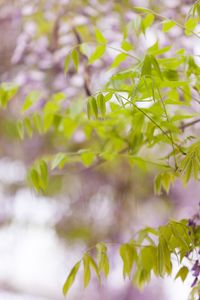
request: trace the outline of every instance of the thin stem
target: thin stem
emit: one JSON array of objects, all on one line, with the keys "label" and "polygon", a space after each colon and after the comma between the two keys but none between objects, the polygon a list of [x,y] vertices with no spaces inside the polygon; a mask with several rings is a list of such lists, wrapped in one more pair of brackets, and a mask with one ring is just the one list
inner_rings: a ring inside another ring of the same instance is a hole
[{"label": "thin stem", "polygon": [[[168,21],[172,21],[179,27],[183,29],[188,31],[189,32],[197,38],[200,39],[200,36],[193,31],[192,30],[188,30],[184,25],[176,21],[171,19],[156,12],[150,9],[148,9],[148,12],[143,12],[141,13],[145,13],[145,14],[149,12],[150,12],[154,15],[161,19],[167,20]],[[137,7],[135,7],[136,9],[137,11]]]},{"label": "thin stem", "polygon": [[200,119],[196,119],[198,120],[195,120],[185,124],[183,124],[179,127],[181,131],[182,130],[183,131],[187,128],[196,124],[200,122]]},{"label": "thin stem", "polygon": [[[152,119],[154,118],[152,118],[144,111],[140,108],[134,103],[128,99],[124,97],[121,94],[121,97],[131,104],[139,111],[147,117],[159,130],[160,128],[160,130],[170,141],[171,143],[171,138],[167,133],[167,132],[163,130],[159,124]],[[174,142],[174,144],[179,151],[183,154],[185,154],[182,150],[180,146]]]},{"label": "thin stem", "polygon": [[[169,117],[167,112],[166,107],[163,100],[162,96],[161,96],[159,88],[157,88],[157,89],[161,103],[162,103],[165,114],[168,122],[170,122]],[[177,163],[175,153],[175,146],[171,130],[169,130],[170,137],[171,141],[174,154],[175,169],[176,168],[177,170]]]},{"label": "thin stem", "polygon": [[[104,244],[114,246],[119,246],[123,245],[123,243],[117,242],[104,242]],[[145,245],[139,244],[133,241],[134,246],[140,248],[150,247],[148,246],[150,245]],[[92,250],[96,249],[96,247],[98,243],[90,247],[85,250],[85,254],[87,252],[93,251]]]},{"label": "thin stem", "polygon": [[70,48],[68,54],[74,49],[78,48],[80,45],[85,44],[92,44],[104,46],[115,51],[125,54],[130,57],[138,61],[138,62],[142,62],[141,61],[139,58],[132,54],[126,51],[119,48],[114,47],[109,45],[105,43],[102,43],[91,41],[87,42],[77,44]]},{"label": "thin stem", "polygon": [[140,108],[134,103],[128,99],[121,95],[122,98],[131,104],[139,111],[147,117],[157,128],[159,128],[162,133],[163,133],[169,140],[170,138],[167,133],[167,132],[164,131],[157,122],[154,121],[153,118],[152,118],[144,111]]}]

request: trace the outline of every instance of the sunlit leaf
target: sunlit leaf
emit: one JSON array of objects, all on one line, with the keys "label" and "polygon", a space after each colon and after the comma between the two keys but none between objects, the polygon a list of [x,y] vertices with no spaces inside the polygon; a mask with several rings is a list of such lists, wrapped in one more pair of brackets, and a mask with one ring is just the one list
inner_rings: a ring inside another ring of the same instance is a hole
[{"label": "sunlit leaf", "polygon": [[26,97],[24,101],[24,103],[22,107],[22,112],[26,111],[27,110],[35,103],[40,99],[41,95],[42,94],[38,91],[31,91]]},{"label": "sunlit leaf", "polygon": [[90,259],[88,254],[84,254],[83,258],[84,274],[84,287],[86,288],[88,285],[90,281],[91,276],[90,265]]},{"label": "sunlit leaf", "polygon": [[175,279],[179,278],[180,277],[183,282],[184,282],[187,276],[189,271],[187,267],[185,266],[184,266],[180,268],[175,277]]},{"label": "sunlit leaf", "polygon": [[107,41],[102,32],[97,28],[95,28],[95,32],[96,40],[100,43],[106,44],[107,42]]},{"label": "sunlit leaf", "polygon": [[98,45],[100,46],[97,46],[95,50],[91,56],[90,56],[89,60],[89,64],[91,64],[97,60],[99,60],[103,55],[106,49],[107,48],[103,45]]},{"label": "sunlit leaf", "polygon": [[163,32],[167,32],[176,25],[176,24],[177,23],[172,20],[165,20],[164,22],[163,20],[162,27]]},{"label": "sunlit leaf", "polygon": [[64,284],[63,289],[63,294],[66,295],[67,295],[67,294],[73,283],[75,279],[77,274],[80,267],[80,261],[76,263],[70,272]]},{"label": "sunlit leaf", "polygon": [[79,63],[79,56],[78,51],[74,48],[71,53],[71,57],[74,65],[76,69],[76,71],[78,71]]}]

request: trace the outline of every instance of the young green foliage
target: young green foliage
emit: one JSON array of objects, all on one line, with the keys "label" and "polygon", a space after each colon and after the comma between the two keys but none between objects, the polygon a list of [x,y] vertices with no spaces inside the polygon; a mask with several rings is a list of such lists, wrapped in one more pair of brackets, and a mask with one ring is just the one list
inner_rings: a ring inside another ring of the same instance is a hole
[{"label": "young green foliage", "polygon": [[[148,228],[140,230],[137,234],[138,238],[134,240],[133,239],[128,243],[121,244],[119,248],[119,254],[123,263],[123,274],[124,278],[128,277],[133,283],[135,285],[140,288],[150,280],[153,272],[158,277],[170,276],[172,272],[172,265],[173,260],[172,256],[175,254],[179,261],[182,261],[183,257],[189,261],[188,254],[194,251],[198,248],[198,230],[188,229],[186,220],[182,220],[178,222],[172,221],[162,226],[157,229],[148,227]],[[109,271],[109,263],[107,255],[107,248],[106,244],[101,242],[96,245],[97,257],[97,264],[87,250],[82,259],[84,268],[83,273],[83,278],[84,286],[87,287],[91,278],[91,268],[93,268],[96,274],[98,281],[101,282],[100,276],[102,271],[107,278]],[[71,287],[78,269],[80,262],[78,262],[73,268],[66,281],[64,286],[63,291],[68,291],[69,287]],[[183,281],[185,281],[189,274],[189,269],[183,265],[176,274],[175,279],[179,278]]]},{"label": "young green foliage", "polygon": [[70,272],[69,275],[66,280],[63,287],[63,294],[66,296],[73,283],[75,279],[77,274],[80,267],[80,263],[81,263],[80,261],[76,263]]}]

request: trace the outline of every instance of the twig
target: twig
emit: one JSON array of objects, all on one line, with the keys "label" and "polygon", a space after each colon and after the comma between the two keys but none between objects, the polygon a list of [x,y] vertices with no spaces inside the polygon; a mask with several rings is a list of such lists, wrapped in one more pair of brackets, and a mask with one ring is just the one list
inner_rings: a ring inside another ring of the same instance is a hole
[{"label": "twig", "polygon": [[181,125],[179,128],[183,133],[185,129],[196,124],[200,122],[200,119],[199,119],[192,121]]},{"label": "twig", "polygon": [[[175,167],[177,170],[177,165],[178,167],[175,154],[175,146],[171,130],[169,130],[170,139],[172,144],[173,152],[174,156],[173,154],[174,157]],[[157,88],[157,89],[159,96],[161,102],[166,116],[168,122],[170,122],[169,117],[167,112],[166,107],[160,92],[159,88]]]},{"label": "twig", "polygon": [[[158,13],[153,10],[149,9],[148,10],[147,8],[148,12],[141,12],[147,14],[149,12],[161,19],[169,21],[173,21],[177,26],[183,29],[188,31],[189,32],[197,38],[200,39],[200,36],[193,31],[191,30],[189,30],[182,24],[169,18]],[[134,8],[137,10],[137,7]]]}]

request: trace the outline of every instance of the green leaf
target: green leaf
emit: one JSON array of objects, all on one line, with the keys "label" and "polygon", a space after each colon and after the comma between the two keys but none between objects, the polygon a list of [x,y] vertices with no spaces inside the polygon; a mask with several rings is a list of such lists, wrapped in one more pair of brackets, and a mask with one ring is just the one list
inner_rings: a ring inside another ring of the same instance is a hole
[{"label": "green leaf", "polygon": [[133,265],[133,264],[136,258],[136,251],[134,245],[129,243],[128,243],[121,245],[119,250],[121,258],[122,258],[123,262],[123,272],[124,278],[128,275],[129,279],[130,277],[131,272]]},{"label": "green leaf", "polygon": [[89,64],[91,64],[102,57],[106,49],[107,48],[103,45],[98,45],[93,53],[90,57],[89,60]]},{"label": "green leaf", "polygon": [[67,295],[67,294],[73,283],[80,267],[80,261],[76,263],[70,272],[64,284],[63,289],[63,294],[66,295]]},{"label": "green leaf", "polygon": [[66,95],[62,92],[58,92],[52,95],[54,96],[51,97],[51,101],[56,103],[57,101],[58,103],[66,99]]},{"label": "green leaf", "polygon": [[63,135],[69,139],[71,138],[76,129],[78,124],[77,125],[77,121],[72,119],[68,117],[67,118],[63,118],[61,122],[61,123],[63,127]]},{"label": "green leaf", "polygon": [[196,8],[199,20],[200,18],[200,2],[197,2],[196,4]]},{"label": "green leaf", "polygon": [[92,109],[96,118],[98,117],[98,108],[96,99],[93,97],[91,97],[91,101],[90,99],[91,103]]},{"label": "green leaf", "polygon": [[104,115],[105,117],[106,110],[106,106],[105,99],[102,93],[101,93],[97,96],[97,100],[98,106],[103,117]]},{"label": "green leaf", "polygon": [[61,153],[57,153],[51,163],[51,169],[54,169],[58,167],[61,168],[63,167],[66,161],[68,161],[68,157],[67,154],[60,152]]},{"label": "green leaf", "polygon": [[142,30],[145,35],[145,33],[147,28],[151,26],[153,23],[155,18],[153,14],[147,14],[143,20],[142,21]]},{"label": "green leaf", "polygon": [[138,11],[138,12],[151,13],[153,12],[149,9],[142,7],[134,7],[134,10]]},{"label": "green leaf", "polygon": [[157,259],[158,271],[160,276],[163,276],[166,271],[169,275],[170,273],[171,275],[172,267],[170,256],[171,256],[170,253],[167,242],[166,242],[165,238],[161,235],[159,238],[159,242],[157,250]]},{"label": "green leaf", "polygon": [[21,139],[23,140],[24,136],[24,129],[23,122],[22,121],[18,121],[17,124],[17,131],[20,138]]},{"label": "green leaf", "polygon": [[167,46],[162,48],[159,48],[158,41],[156,41],[152,46],[148,48],[148,51],[147,49],[148,54],[150,54],[154,56],[163,54],[167,52],[171,49],[171,46]]},{"label": "green leaf", "polygon": [[46,162],[44,160],[40,160],[39,164],[40,176],[40,185],[43,191],[45,191],[47,186],[48,178],[48,170]]},{"label": "green leaf", "polygon": [[105,275],[105,277],[107,277],[109,273],[109,261],[107,255],[107,248],[105,244],[103,243],[99,243],[96,245],[97,251],[97,255],[98,267],[100,272],[103,271]]},{"label": "green leaf", "polygon": [[155,193],[159,195],[161,194],[161,190],[162,188],[168,193],[170,189],[170,186],[174,183],[175,177],[176,179],[174,172],[168,171],[158,174],[155,178],[154,183],[154,189]]},{"label": "green leaf", "polygon": [[95,34],[97,42],[104,44],[108,43],[107,42],[106,38],[104,36],[101,31],[97,28],[95,28]]},{"label": "green leaf", "polygon": [[43,130],[43,126],[41,117],[38,113],[34,113],[33,116],[33,123],[36,130],[41,134],[42,134]]},{"label": "green leaf", "polygon": [[133,45],[126,40],[123,40],[121,44],[121,48],[126,51],[129,51],[134,49]]},{"label": "green leaf", "polygon": [[195,29],[198,23],[198,20],[195,18],[189,18],[185,23],[185,25],[184,23],[186,29],[185,30],[185,34],[187,35],[191,35],[193,30]]},{"label": "green leaf", "polygon": [[184,266],[180,268],[175,277],[175,279],[179,278],[180,277],[182,281],[183,282],[184,282],[187,276],[189,271],[187,267],[185,266]]},{"label": "green leaf", "polygon": [[166,69],[165,71],[164,69],[164,73],[163,71],[165,77],[169,80],[174,81],[178,81],[179,77],[179,75],[177,71],[175,70]]},{"label": "green leaf", "polygon": [[72,60],[75,67],[76,71],[78,71],[79,63],[79,58],[78,51],[74,48],[71,53]]},{"label": "green leaf", "polygon": [[84,254],[83,258],[84,274],[84,287],[86,288],[88,285],[90,281],[91,276],[90,265],[90,258],[88,254],[86,254],[88,253]]},{"label": "green leaf", "polygon": [[81,153],[81,159],[83,163],[86,167],[88,167],[93,163],[95,156],[95,154],[93,152],[89,151],[87,152],[85,152]]},{"label": "green leaf", "polygon": [[185,184],[189,181],[192,176],[197,180],[198,180],[198,174],[200,170],[200,147],[198,143],[196,144],[191,146],[189,150],[183,160],[181,161],[180,166],[179,168]]},{"label": "green leaf", "polygon": [[143,76],[149,76],[147,77],[151,76],[152,67],[151,62],[151,57],[150,55],[146,55],[143,62],[141,74]]},{"label": "green leaf", "polygon": [[93,258],[90,256],[88,256],[89,260],[89,262],[91,266],[94,270],[96,274],[97,278],[100,284],[101,282],[101,280],[99,270],[97,265]]},{"label": "green leaf", "polygon": [[60,106],[59,101],[55,101],[51,100],[47,102],[46,103],[44,107],[44,115],[53,114],[57,112],[59,110]]},{"label": "green leaf", "polygon": [[30,174],[30,178],[33,185],[36,191],[39,192],[40,188],[39,179],[39,175],[37,171],[35,171],[37,170],[33,168],[32,170],[31,168]]},{"label": "green leaf", "polygon": [[136,271],[133,278],[133,285],[134,283],[137,287],[142,288],[145,283],[149,282],[150,278],[150,272],[144,268],[142,267],[138,267],[136,270]]},{"label": "green leaf", "polygon": [[114,60],[111,66],[111,68],[115,68],[119,66],[128,56],[128,55],[124,53],[121,53],[117,55]]},{"label": "green leaf", "polygon": [[92,107],[91,102],[92,101],[88,100],[87,105],[87,113],[88,119],[90,119],[92,115]]},{"label": "green leaf", "polygon": [[86,56],[88,58],[90,54],[90,48],[88,44],[89,43],[82,43],[80,46],[80,50],[82,54]]},{"label": "green leaf", "polygon": [[178,243],[179,248],[186,253],[188,251],[190,251],[190,246],[191,240],[184,226],[184,225],[181,224],[173,221],[170,222],[170,227],[174,236]]},{"label": "green leaf", "polygon": [[50,113],[46,113],[44,116],[44,130],[46,133],[51,126],[52,126],[54,119],[54,114]]},{"label": "green leaf", "polygon": [[27,117],[26,117],[23,122],[24,124],[24,128],[25,128],[27,133],[29,137],[32,137],[33,131],[31,124],[31,122],[29,118]]},{"label": "green leaf", "polygon": [[163,80],[162,71],[161,73],[160,67],[157,60],[156,59],[153,55],[151,55],[151,59],[152,65],[153,65],[155,70],[160,78],[161,79]]},{"label": "green leaf", "polygon": [[141,261],[141,263],[143,266],[147,271],[151,271],[156,263],[156,247],[152,246],[148,246],[144,247],[141,251],[140,255]]},{"label": "green leaf", "polygon": [[162,26],[162,30],[163,32],[167,32],[176,25],[176,24],[177,23],[172,20],[165,20],[164,22],[163,20]]},{"label": "green leaf", "polygon": [[4,82],[0,84],[0,102],[1,106],[5,108],[10,100],[15,96],[19,88],[16,84]]},{"label": "green leaf", "polygon": [[24,101],[24,103],[22,107],[21,111],[24,112],[27,110],[40,99],[41,95],[42,94],[38,91],[31,91],[26,97]]},{"label": "green leaf", "polygon": [[173,81],[165,80],[161,82],[160,85],[161,88],[178,88],[182,87],[180,88],[187,86],[187,82],[185,81]]},{"label": "green leaf", "polygon": [[66,56],[64,64],[64,69],[65,73],[67,73],[69,68],[69,66],[71,59],[71,52]]}]

